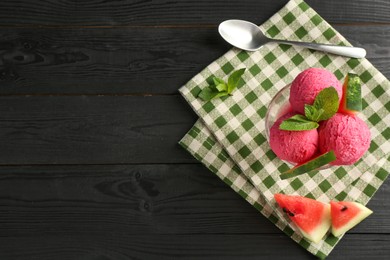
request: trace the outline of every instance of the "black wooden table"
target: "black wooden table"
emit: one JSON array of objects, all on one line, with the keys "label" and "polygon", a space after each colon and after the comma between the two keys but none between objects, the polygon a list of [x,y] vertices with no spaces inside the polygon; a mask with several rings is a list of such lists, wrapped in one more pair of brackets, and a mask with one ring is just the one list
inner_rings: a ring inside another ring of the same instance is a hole
[{"label": "black wooden table", "polygon": [[[211,1],[201,0],[161,1],[131,0],[78,0],[1,0],[0,8],[0,259],[275,259],[313,259],[311,255],[297,245],[180,147],[177,143],[196,120],[196,116],[178,93],[177,89],[203,68],[230,48],[217,34],[217,25],[225,19],[238,18],[262,23],[285,4],[288,0],[223,0]],[[366,47],[369,60],[390,79],[390,0],[323,1],[307,0],[309,4],[355,45]],[[331,259],[390,259],[390,189],[388,180],[368,205],[376,212],[362,224],[346,235],[331,255]]]}]

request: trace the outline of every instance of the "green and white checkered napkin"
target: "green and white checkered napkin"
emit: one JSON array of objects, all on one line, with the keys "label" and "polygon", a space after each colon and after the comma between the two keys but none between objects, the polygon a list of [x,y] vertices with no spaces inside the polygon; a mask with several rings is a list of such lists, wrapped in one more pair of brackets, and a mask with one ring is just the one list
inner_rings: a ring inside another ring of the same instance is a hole
[{"label": "green and white checkered napkin", "polygon": [[[180,92],[199,116],[201,118],[179,143],[187,150],[294,240],[310,252],[321,258],[326,257],[339,240],[331,235],[326,236],[324,240],[317,244],[312,243],[303,238],[296,229],[275,204],[273,194],[280,192],[287,194],[297,194],[327,202],[332,199],[339,200],[353,200],[366,204],[387,177],[389,168],[390,134],[390,82],[365,59],[351,59],[309,50],[304,48],[270,43],[254,53],[233,49],[211,64],[181,88]],[[370,149],[359,162],[352,166],[336,167],[286,180],[279,179],[280,173],[288,168],[270,149],[265,137],[265,114],[272,97],[282,88],[291,82],[298,73],[310,67],[323,67],[332,71],[341,81],[349,71],[358,74],[364,83],[362,91],[364,110],[358,115],[369,124],[372,138]],[[292,0],[260,27],[268,36],[275,38],[313,42],[350,45],[345,39],[304,2],[300,0]],[[236,89],[233,96],[218,98],[207,103],[196,97],[201,90],[209,85],[210,79],[214,76],[226,79],[230,73],[239,68],[248,68],[243,76],[244,84]]]}]

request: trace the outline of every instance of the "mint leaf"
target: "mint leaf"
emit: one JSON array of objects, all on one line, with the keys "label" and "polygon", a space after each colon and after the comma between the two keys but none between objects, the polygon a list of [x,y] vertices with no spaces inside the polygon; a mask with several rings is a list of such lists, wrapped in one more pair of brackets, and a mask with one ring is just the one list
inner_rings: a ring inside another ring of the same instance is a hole
[{"label": "mint leaf", "polygon": [[319,127],[319,123],[308,120],[305,116],[297,114],[285,120],[280,124],[279,129],[283,130],[294,131],[301,131],[315,129]]},{"label": "mint leaf", "polygon": [[219,85],[220,84],[225,84],[226,86],[226,82],[222,79],[217,77],[213,77],[213,81],[215,86]]},{"label": "mint leaf", "polygon": [[225,81],[224,82],[221,78],[213,77],[213,79],[214,85],[210,85],[210,89],[211,88],[216,91],[219,92],[223,92],[228,90],[228,88]]},{"label": "mint leaf", "polygon": [[291,117],[287,119],[289,119],[297,121],[304,122],[308,121],[306,117],[302,115],[298,114],[295,115]]},{"label": "mint leaf", "polygon": [[305,112],[305,116],[310,120],[312,121],[319,122],[322,115],[325,111],[322,108],[318,110],[317,108],[311,105],[309,105],[305,104],[304,108]]},{"label": "mint leaf", "polygon": [[205,101],[208,101],[214,98],[230,95],[232,91],[236,88],[241,77],[245,70],[245,68],[233,72],[229,77],[228,82],[227,84],[223,79],[217,77],[213,77],[213,84],[203,89],[198,95],[198,97]]},{"label": "mint leaf", "polygon": [[228,89],[227,85],[223,83],[224,84],[219,84],[214,87],[220,92],[227,91]]},{"label": "mint leaf", "polygon": [[306,104],[304,108],[305,112],[305,116],[297,114],[285,120],[280,124],[279,129],[283,130],[294,131],[299,131],[315,129],[319,127],[318,121],[326,120],[332,117],[338,110],[339,104],[339,100],[337,92],[334,87],[330,87],[324,89],[318,93],[313,104],[314,105],[310,105]]},{"label": "mint leaf", "polygon": [[232,92],[237,86],[241,78],[241,77],[245,71],[245,68],[244,68],[236,71],[231,74],[228,79],[228,85],[227,83],[228,88],[227,90],[228,94],[231,94]]},{"label": "mint leaf", "polygon": [[[339,98],[336,89],[333,87],[329,87],[324,89],[317,95],[313,105],[317,110],[318,112],[321,108],[323,110],[323,114],[322,112],[315,121],[319,121],[326,120],[330,118],[338,111],[339,105]],[[306,110],[305,113],[306,115]]]},{"label": "mint leaf", "polygon": [[204,101],[208,101],[214,98],[215,98],[223,96],[227,96],[229,94],[225,91],[223,92],[219,92],[215,90],[214,90],[210,87],[205,87],[198,95],[198,97],[202,99]]}]

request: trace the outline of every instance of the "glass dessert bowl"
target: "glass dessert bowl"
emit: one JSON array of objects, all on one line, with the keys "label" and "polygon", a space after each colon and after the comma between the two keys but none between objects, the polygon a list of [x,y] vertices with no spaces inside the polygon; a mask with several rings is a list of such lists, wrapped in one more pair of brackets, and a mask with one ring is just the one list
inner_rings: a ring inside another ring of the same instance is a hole
[{"label": "glass dessert bowl", "polygon": [[[268,107],[265,118],[265,132],[268,143],[270,143],[270,129],[279,118],[284,115],[288,113],[293,111],[289,101],[291,84],[289,84],[284,87],[278,92],[276,94],[272,99]],[[298,163],[285,160],[278,157],[282,161],[291,167],[298,165]],[[318,168],[317,170],[321,170],[330,168],[333,165],[327,164]],[[316,157],[318,155],[313,155],[312,159]]]},{"label": "glass dessert bowl", "polygon": [[335,75],[326,69],[318,68],[308,68],[297,75],[291,83],[280,90],[273,98],[269,104],[265,119],[265,130],[266,138],[274,154],[282,161],[294,167],[281,174],[280,179],[290,178],[315,170],[329,169],[332,165],[351,165],[360,160],[370,146],[371,135],[368,125],[355,114],[362,110],[361,85],[361,79],[355,73],[348,73],[342,85]]},{"label": "glass dessert bowl", "polygon": [[266,138],[269,143],[270,140],[270,130],[273,125],[277,120],[279,118],[283,115],[292,110],[291,106],[289,102],[289,96],[291,84],[288,84],[288,85],[284,87],[274,96],[269,105],[266,113],[265,120],[265,124]]}]

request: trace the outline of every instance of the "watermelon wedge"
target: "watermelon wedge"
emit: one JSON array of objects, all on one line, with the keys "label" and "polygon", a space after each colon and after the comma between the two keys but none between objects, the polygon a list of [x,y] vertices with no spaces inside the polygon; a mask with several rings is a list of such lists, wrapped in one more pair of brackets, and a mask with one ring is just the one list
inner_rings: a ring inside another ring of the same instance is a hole
[{"label": "watermelon wedge", "polygon": [[296,177],[302,174],[318,169],[323,166],[331,162],[336,160],[336,158],[335,154],[333,150],[331,150],[308,161],[301,164],[299,164],[288,170],[280,175],[280,178],[283,180],[289,178]]},{"label": "watermelon wedge", "polygon": [[330,205],[308,198],[300,196],[289,195],[279,194],[275,194],[274,197],[277,203],[288,216],[296,225],[303,236],[314,243],[318,243],[322,239],[329,229],[331,225]]},{"label": "watermelon wedge", "polygon": [[337,237],[345,233],[374,212],[369,209],[360,203],[354,202],[350,202],[344,201],[338,202],[330,201],[331,208],[332,228],[332,234]]},{"label": "watermelon wedge", "polygon": [[361,85],[361,81],[358,75],[352,73],[348,73],[345,79],[343,87],[343,94],[340,102],[339,111],[337,112],[353,115],[362,110],[362,106]]}]

